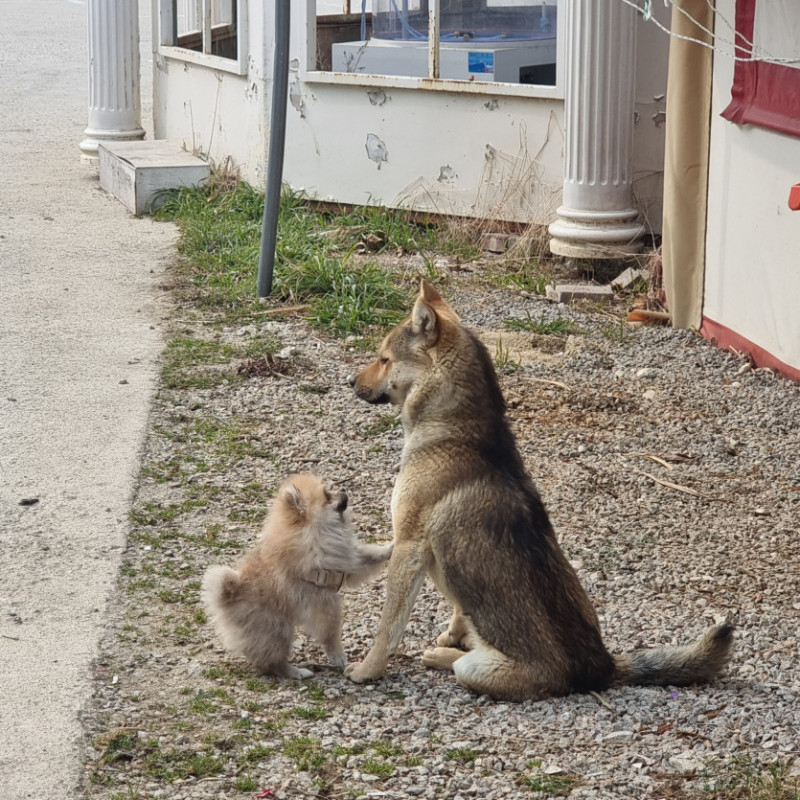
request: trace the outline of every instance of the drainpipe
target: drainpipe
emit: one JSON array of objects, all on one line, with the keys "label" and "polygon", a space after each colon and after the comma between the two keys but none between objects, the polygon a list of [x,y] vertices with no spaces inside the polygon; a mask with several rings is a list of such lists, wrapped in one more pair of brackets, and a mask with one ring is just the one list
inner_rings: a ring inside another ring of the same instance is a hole
[{"label": "drainpipe", "polygon": [[549,228],[551,253],[572,258],[615,258],[640,251],[644,229],[633,206],[632,165],[635,89],[636,11],[619,0],[568,0],[566,20],[567,51],[565,91],[565,145],[563,203],[556,213],[558,218]]},{"label": "drainpipe", "polygon": [[269,143],[267,167],[267,175],[257,282],[257,297],[266,297],[271,294],[282,182],[288,93],[290,18],[290,0],[275,0],[275,44],[273,66],[273,85],[269,131]]},{"label": "drainpipe", "polygon": [[85,139],[79,144],[85,161],[98,161],[98,147],[100,142],[144,139],[145,132],[140,123],[140,97],[139,74],[140,65],[139,40],[138,0],[88,0],[87,9],[88,26],[89,90],[88,125],[85,131]]}]

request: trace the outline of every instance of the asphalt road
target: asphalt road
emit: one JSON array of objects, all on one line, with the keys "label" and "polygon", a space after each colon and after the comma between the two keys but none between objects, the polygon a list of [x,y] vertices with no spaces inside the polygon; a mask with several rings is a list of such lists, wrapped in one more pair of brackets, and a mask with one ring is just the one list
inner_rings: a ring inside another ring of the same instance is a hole
[{"label": "asphalt road", "polygon": [[[82,767],[79,713],[89,694],[91,669],[127,530],[127,518],[162,345],[158,283],[176,235],[171,225],[136,219],[100,189],[96,168],[82,163],[79,146],[87,120],[86,4],[78,0],[0,0],[0,413],[0,794],[4,800],[72,798]],[[148,24],[143,37],[143,107],[149,108]],[[141,3],[145,24],[151,4]]]}]

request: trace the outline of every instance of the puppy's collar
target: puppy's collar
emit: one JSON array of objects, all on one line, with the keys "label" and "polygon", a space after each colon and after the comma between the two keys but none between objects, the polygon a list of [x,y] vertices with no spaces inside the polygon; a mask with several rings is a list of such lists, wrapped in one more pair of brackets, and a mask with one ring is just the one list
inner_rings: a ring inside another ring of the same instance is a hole
[{"label": "puppy's collar", "polygon": [[324,570],[318,570],[310,574],[306,581],[320,588],[331,588],[338,592],[343,584],[347,573],[341,572],[335,572]]}]

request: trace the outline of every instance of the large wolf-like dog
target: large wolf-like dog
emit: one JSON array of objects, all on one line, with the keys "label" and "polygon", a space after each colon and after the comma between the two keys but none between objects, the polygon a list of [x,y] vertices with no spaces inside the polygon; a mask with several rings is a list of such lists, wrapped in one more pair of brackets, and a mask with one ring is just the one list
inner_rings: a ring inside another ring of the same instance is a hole
[{"label": "large wolf-like dog", "polygon": [[488,351],[434,288],[423,280],[410,317],[393,329],[383,341],[376,360],[350,381],[358,397],[370,403],[391,403],[401,408],[404,441],[400,470],[391,499],[395,547],[389,563],[386,598],[374,645],[362,663],[351,664],[345,674],[358,683],[383,677],[389,657],[398,646],[417,595],[426,573],[455,608],[448,628],[421,660],[427,667],[452,670],[460,684],[478,693],[506,700],[541,699],[552,695],[602,690],[615,683],[682,685],[713,679],[729,659],[733,628],[728,622],[714,627],[692,645],[633,651],[623,655],[610,655],[603,642],[598,617],[576,574],[560,548],[541,499],[524,466],[507,419],[504,399]]}]

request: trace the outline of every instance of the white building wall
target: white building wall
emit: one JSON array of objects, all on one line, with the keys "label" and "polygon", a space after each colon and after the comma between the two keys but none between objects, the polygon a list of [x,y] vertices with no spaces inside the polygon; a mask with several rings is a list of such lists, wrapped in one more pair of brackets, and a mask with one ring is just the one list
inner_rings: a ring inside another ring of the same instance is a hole
[{"label": "white building wall", "polygon": [[[719,116],[729,102],[733,76],[733,60],[717,56],[714,65],[706,254],[705,291],[703,316],[743,337],[794,369],[800,369],[800,214],[790,210],[787,203],[791,185],[799,181],[800,139],[748,125],[739,127]],[[729,19],[734,19],[734,0],[718,0],[718,9]]]},{"label": "white building wall", "polygon": [[[293,3],[290,86],[284,178],[291,186],[315,198],[355,204],[378,203],[407,206],[421,210],[546,223],[553,219],[561,198],[563,163],[563,99],[513,96],[511,87],[496,93],[467,93],[408,88],[400,85],[374,86],[343,85],[320,81],[308,72],[307,24],[314,21],[315,0]],[[157,54],[154,75],[154,113],[156,137],[182,140],[189,149],[208,154],[217,164],[230,155],[247,181],[263,187],[271,96],[272,56],[272,7],[250,1],[248,75],[236,75]],[[637,82],[638,122],[635,129],[634,193],[649,223],[659,231],[663,168],[663,127],[651,118],[659,104],[653,98],[665,89],[668,37],[652,34],[652,26],[639,23],[639,33],[646,41],[639,49],[639,63],[645,65]]]},{"label": "white building wall", "polygon": [[180,141],[189,151],[209,156],[213,163],[220,165],[229,158],[241,169],[242,177],[255,184],[263,184],[263,168],[268,138],[268,116],[272,74],[271,49],[267,53],[264,45],[265,3],[249,2],[248,34],[245,46],[249,52],[246,74],[242,75],[165,55],[165,49],[158,46],[158,0],[153,0],[154,18],[153,118],[155,138]]}]

